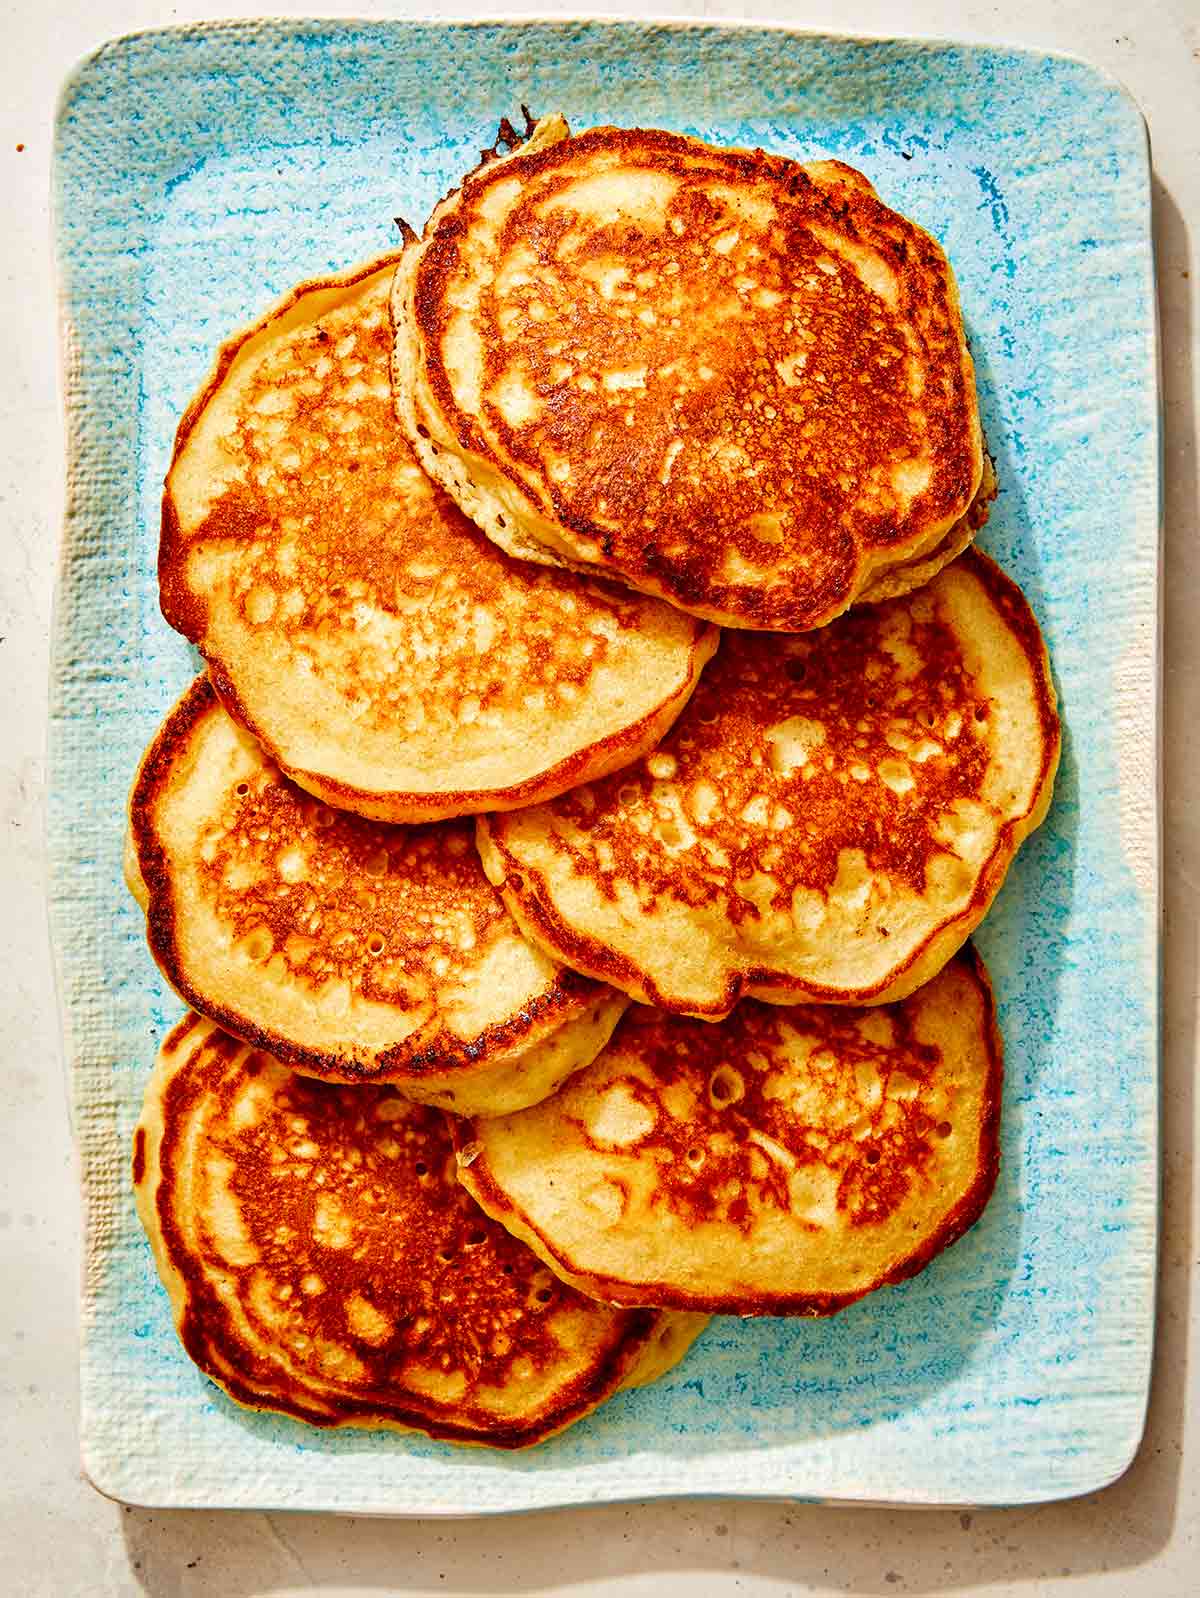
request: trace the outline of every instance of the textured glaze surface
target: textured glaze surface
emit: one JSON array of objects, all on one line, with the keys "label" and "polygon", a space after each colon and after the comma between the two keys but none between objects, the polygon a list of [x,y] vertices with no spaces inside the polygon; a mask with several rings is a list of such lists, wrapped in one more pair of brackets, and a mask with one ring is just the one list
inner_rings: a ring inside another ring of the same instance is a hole
[{"label": "textured glaze surface", "polygon": [[[1153,708],[1158,503],[1147,170],[1141,120],[1117,87],[1078,63],[988,49],[882,45],[705,30],[273,25],[143,37],[93,57],[69,87],[59,121],[57,206],[68,335],[72,463],[59,606],[51,740],[52,895],[76,1129],[88,1193],[82,1404],[85,1464],[100,1487],[138,1502],[456,1513],[695,1491],[922,1502],[1013,1502],[1087,1491],[1123,1468],[1139,1438],[1149,1367],[1154,1234],[1157,983]],[[1048,634],[1068,735],[1056,803],[978,938],[997,987],[1008,1060],[1004,1171],[984,1222],[923,1276],[825,1324],[717,1325],[658,1388],[627,1396],[528,1460],[459,1456],[438,1445],[372,1436],[307,1436],[285,1421],[239,1416],[194,1372],[177,1346],[128,1193],[128,1141],[149,1061],[178,1008],[157,983],[120,883],[121,806],[138,753],[195,661],[159,619],[153,576],[158,494],[175,421],[221,338],[301,277],[349,264],[389,245],[396,213],[418,220],[519,100],[588,121],[645,122],[800,157],[830,154],[862,167],[884,198],[936,233],[957,269],[1001,491],[983,542],[1021,582]]]}]

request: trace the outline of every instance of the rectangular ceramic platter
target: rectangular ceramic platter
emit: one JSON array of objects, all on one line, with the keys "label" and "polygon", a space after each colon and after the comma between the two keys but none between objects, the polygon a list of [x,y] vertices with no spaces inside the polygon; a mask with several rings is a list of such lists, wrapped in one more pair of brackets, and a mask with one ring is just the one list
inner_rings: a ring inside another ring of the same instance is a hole
[{"label": "rectangular ceramic platter", "polygon": [[[1128,1464],[1142,1431],[1151,1356],[1156,1210],[1158,973],[1156,706],[1159,519],[1156,360],[1146,137],[1137,110],[1116,84],[1079,62],[1003,49],[698,26],[584,23],[440,25],[267,22],[147,34],[115,43],[86,61],[67,85],[58,120],[56,202],[68,370],[70,472],[52,691],[50,834],[53,910],[73,1111],[87,1197],[81,1437],[86,1471],[103,1492],[141,1505],[282,1507],[451,1515],[686,1494],[731,1494],[904,1504],[1017,1504],[1100,1487]],[[1061,693],[1067,733],[1053,812],[1020,857],[979,941],[994,976],[1007,1052],[1003,1176],[982,1223],[919,1277],[824,1322],[716,1322],[669,1380],[617,1399],[551,1444],[516,1458],[382,1433],[323,1433],[238,1410],[192,1368],[179,1347],[128,1190],[128,1145],[150,1061],[180,1007],[157,978],[120,873],[124,799],[139,754],[198,661],[159,616],[155,571],[159,495],[176,420],[223,338],[296,282],[394,247],[398,214],[418,225],[521,103],[589,124],[651,125],[804,158],[831,154],[864,170],[884,198],[941,238],[957,271],[1001,493],[982,542],[1021,583],[1044,627]]]}]

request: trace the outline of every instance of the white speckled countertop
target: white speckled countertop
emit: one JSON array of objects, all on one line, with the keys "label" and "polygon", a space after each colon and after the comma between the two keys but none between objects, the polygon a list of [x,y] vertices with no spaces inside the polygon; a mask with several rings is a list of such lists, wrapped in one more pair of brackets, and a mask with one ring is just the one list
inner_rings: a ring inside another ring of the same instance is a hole
[{"label": "white speckled countertop", "polygon": [[124,1510],[97,1495],[79,1476],[75,1418],[78,1195],[68,1132],[42,895],[42,780],[48,632],[62,495],[61,438],[47,185],[55,94],[71,63],[103,39],[136,29],[221,15],[466,15],[468,7],[275,0],[263,6],[169,5],[163,0],[8,0],[2,15],[10,84],[0,111],[0,166],[6,225],[0,238],[3,541],[0,545],[0,818],[2,822],[0,966],[7,974],[0,1025],[7,1112],[0,1123],[0,1591],[40,1598],[128,1594],[168,1595],[526,1593],[595,1594],[1070,1593],[1173,1598],[1200,1592],[1200,1359],[1191,1281],[1197,1238],[1194,1178],[1200,844],[1200,555],[1195,452],[1198,275],[1188,232],[1200,225],[1200,11],[1195,0],[1151,0],[1136,9],[1107,0],[1009,0],[1000,6],[929,0],[808,3],[494,7],[495,11],[754,16],[818,28],[972,37],[1077,52],[1122,77],[1147,115],[1152,135],[1165,397],[1165,921],[1164,1204],[1157,1362],[1146,1441],[1130,1472],[1110,1490],[1086,1500],[1017,1511],[924,1514],[710,1501],[533,1514],[508,1521],[437,1523],[338,1520],[331,1517]]}]

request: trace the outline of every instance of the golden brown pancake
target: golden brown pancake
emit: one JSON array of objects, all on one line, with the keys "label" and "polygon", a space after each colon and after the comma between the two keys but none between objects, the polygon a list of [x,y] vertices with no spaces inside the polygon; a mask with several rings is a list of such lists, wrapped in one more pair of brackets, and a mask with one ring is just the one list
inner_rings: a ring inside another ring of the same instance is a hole
[{"label": "golden brown pancake", "polygon": [[172,711],[144,757],[131,794],[126,875],[146,913],[149,948],[167,979],[185,1001],[235,1035],[268,1050],[297,1070],[332,1081],[392,1081],[409,1097],[466,1113],[498,1113],[534,1103],[595,1055],[626,1005],[622,995],[563,969],[524,939],[482,871],[467,821],[398,828],[326,807],[290,782],[222,707],[206,677],[200,677]]},{"label": "golden brown pancake", "polygon": [[1059,753],[1059,727],[1045,647],[1023,594],[986,556],[972,548],[916,593],[853,611],[814,636],[729,633],[687,710],[657,751],[626,772],[518,814],[479,819],[477,834],[485,868],[524,930],[569,966],[670,1011],[719,1019],[746,995],[774,1002],[880,1003],[907,995],[935,974],[985,914],[1022,840],[1042,821],[1048,807]]},{"label": "golden brown pancake", "polygon": [[922,989],[900,1003],[867,1009],[744,1004],[718,1026],[634,1005],[599,1058],[550,1100],[508,1118],[455,1126],[461,1180],[484,1208],[527,1243],[570,1285],[614,1304],[667,1306],[743,1315],[829,1315],[877,1288],[913,1275],[975,1223],[990,1197],[997,1175],[1002,1058],[987,972],[968,946]]},{"label": "golden brown pancake", "polygon": [[704,1324],[703,1318],[607,1309],[564,1286],[521,1244],[479,1210],[457,1183],[447,1120],[439,1111],[411,1104],[388,1086],[336,1087],[294,1075],[278,1062],[231,1039],[197,1016],[189,1016],[168,1036],[150,1081],[134,1143],[133,1174],[138,1206],[188,1356],[237,1403],[319,1425],[412,1428],[449,1441],[515,1448],[536,1444],[587,1414],[621,1387],[652,1379],[676,1362]]},{"label": "golden brown pancake", "polygon": [[389,370],[392,342],[388,299],[396,255],[338,277],[302,286],[221,351],[214,371],[180,423],[164,498],[159,568],[162,609],[169,623],[200,647],[222,700],[298,784],[329,803],[389,822],[418,822],[533,802],[630,761],[655,744],[685,701],[716,642],[714,631],[654,600],[512,560],[492,544],[422,472],[393,417]]},{"label": "golden brown pancake", "polygon": [[393,290],[397,411],[425,467],[499,545],[523,557],[604,573],[724,626],[797,632],[824,625],[858,599],[880,599],[919,585],[963,548],[985,516],[995,485],[984,464],[974,379],[953,274],[941,248],[923,229],[884,205],[864,175],[836,160],[799,164],[758,150],[719,149],[664,131],[600,127],[571,138],[561,117],[550,117],[515,154],[480,166],[435,211],[421,241],[403,258]]}]

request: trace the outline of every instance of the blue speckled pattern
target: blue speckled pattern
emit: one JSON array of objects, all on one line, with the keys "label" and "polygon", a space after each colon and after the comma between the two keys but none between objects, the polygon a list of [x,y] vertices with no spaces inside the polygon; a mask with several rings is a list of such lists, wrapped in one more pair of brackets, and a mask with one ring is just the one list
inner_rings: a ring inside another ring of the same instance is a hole
[{"label": "blue speckled pattern", "polygon": [[[56,208],[68,369],[71,463],[51,699],[51,897],[73,1108],[88,1203],[81,1412],[85,1469],[103,1491],[139,1504],[327,1508],[359,1512],[457,1514],[679,1494],[734,1494],[913,1503],[1016,1503],[1077,1494],[1104,1484],[1127,1465],[1141,1434],[1151,1355],[1157,1181],[1158,881],[1155,789],[1158,441],[1147,147],[1140,115],[1116,84],[1078,61],[990,48],[643,24],[373,25],[269,22],[149,34],[115,43],[85,62],[67,86],[58,117]],[[237,1410],[193,1369],[178,1345],[128,1189],[128,1142],[152,1056],[180,1007],[157,978],[120,871],[124,797],[139,754],[197,660],[159,616],[155,577],[158,501],[176,419],[224,337],[300,279],[353,263],[396,244],[395,215],[419,223],[521,102],[590,123],[657,125],[806,158],[833,154],[863,169],[886,199],[940,236],[957,270],[1001,492],[983,542],[1024,585],[1051,647],[1068,733],[1051,819],[1025,848],[979,941],[994,976],[1008,1053],[1003,1175],[983,1222],[921,1276],[824,1322],[715,1323],[678,1370],[526,1456],[501,1456],[382,1433],[322,1433]]]}]

